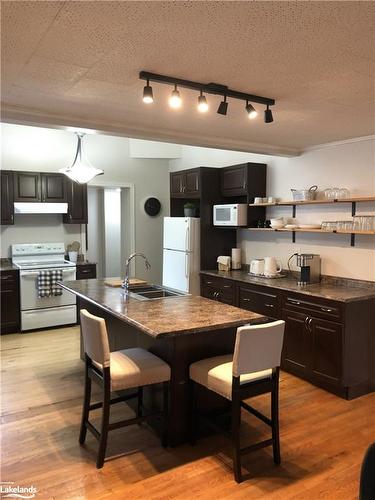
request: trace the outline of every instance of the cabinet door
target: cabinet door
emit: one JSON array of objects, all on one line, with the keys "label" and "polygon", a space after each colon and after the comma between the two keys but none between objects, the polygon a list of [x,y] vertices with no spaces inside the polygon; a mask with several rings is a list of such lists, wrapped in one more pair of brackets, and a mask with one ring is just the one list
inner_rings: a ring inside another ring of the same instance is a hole
[{"label": "cabinet door", "polygon": [[42,202],[53,202],[57,203],[66,201],[65,186],[65,176],[60,174],[50,173],[41,173],[41,180]]},{"label": "cabinet door", "polygon": [[199,169],[190,169],[192,170],[187,170],[185,173],[185,185],[184,194],[190,196],[199,196],[200,190],[200,173]]},{"label": "cabinet door", "polygon": [[14,191],[13,176],[13,172],[9,171],[1,171],[1,225],[14,225]]},{"label": "cabinet door", "polygon": [[331,383],[340,383],[342,372],[342,342],[343,328],[340,324],[320,319],[310,318],[307,324],[308,329],[312,338],[313,345],[312,352],[311,368],[313,375],[323,381]]},{"label": "cabinet door", "polygon": [[18,271],[4,271],[0,273],[1,283],[0,289],[1,289],[0,295],[1,309],[1,333],[10,333],[19,331],[20,308],[19,301]]},{"label": "cabinet door", "polygon": [[39,173],[27,172],[14,172],[14,201],[19,202],[41,202],[41,178]]},{"label": "cabinet door", "polygon": [[68,207],[68,213],[63,215],[63,222],[71,224],[86,224],[88,219],[87,218],[87,184],[79,184],[66,178],[66,187]]},{"label": "cabinet door", "polygon": [[223,196],[228,196],[247,195],[247,165],[240,165],[238,166],[225,168],[220,172],[221,176],[221,191]]},{"label": "cabinet door", "polygon": [[303,313],[285,310],[283,312],[283,318],[286,323],[285,328],[282,358],[282,367],[289,371],[298,375],[302,375],[306,376],[308,372],[311,356],[311,345],[308,331],[306,327],[306,323],[309,319],[307,315]]},{"label": "cabinet door", "polygon": [[170,191],[171,197],[183,197],[184,186],[185,172],[175,172],[170,174]]}]

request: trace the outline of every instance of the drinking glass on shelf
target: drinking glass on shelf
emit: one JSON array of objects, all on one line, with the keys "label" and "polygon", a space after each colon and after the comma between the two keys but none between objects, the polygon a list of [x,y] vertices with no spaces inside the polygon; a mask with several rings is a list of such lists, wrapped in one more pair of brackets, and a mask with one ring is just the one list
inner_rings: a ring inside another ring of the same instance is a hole
[{"label": "drinking glass on shelf", "polygon": [[341,199],[345,199],[350,198],[350,191],[346,188],[340,188],[338,194],[338,198]]},{"label": "drinking glass on shelf", "polygon": [[327,199],[331,199],[331,195],[332,189],[330,188],[328,188],[324,190],[324,198]]},{"label": "drinking glass on shelf", "polygon": [[333,187],[331,190],[331,194],[330,199],[338,199],[339,197],[339,195],[340,189],[336,187]]}]

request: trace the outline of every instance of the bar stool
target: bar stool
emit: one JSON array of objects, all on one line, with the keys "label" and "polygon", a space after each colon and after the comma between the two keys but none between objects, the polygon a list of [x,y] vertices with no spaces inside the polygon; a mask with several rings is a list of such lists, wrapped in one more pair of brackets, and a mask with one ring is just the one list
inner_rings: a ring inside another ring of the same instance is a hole
[{"label": "bar stool", "polygon": [[[167,447],[167,426],[170,368],[168,364],[148,351],[140,348],[134,348],[111,352],[110,353],[105,319],[93,315],[83,309],[80,313],[85,356],[85,378],[84,399],[79,440],[81,446],[85,441],[87,430],[89,430],[99,442],[99,446],[96,464],[97,469],[103,467],[106,449],[108,432],[115,429],[148,420],[155,417],[163,417],[162,445]],[[142,395],[144,386],[163,382],[163,410],[143,416],[143,406]],[[126,400],[138,397],[137,417],[109,424],[110,405]],[[102,402],[91,404],[91,379],[97,380],[103,389],[103,397]],[[89,420],[89,411],[102,408],[101,429],[100,433]],[[123,390],[137,388],[138,392],[111,399],[111,392]]]},{"label": "bar stool", "polygon": [[[278,414],[279,370],[285,325],[285,321],[275,321],[270,323],[251,326],[247,325],[237,329],[234,354],[213,357],[201,360],[190,365],[190,438],[192,445],[195,441],[198,418],[203,418],[217,430],[215,425],[197,412],[196,395],[196,383],[210,390],[231,401],[231,436],[233,451],[233,463],[235,480],[241,483],[241,456],[249,452],[268,446],[273,445],[273,456],[275,464],[280,464],[279,421]],[[272,438],[254,444],[244,448],[240,448],[240,437],[241,407],[270,426],[272,430]],[[264,415],[243,400],[251,397],[271,392],[271,419]]]}]

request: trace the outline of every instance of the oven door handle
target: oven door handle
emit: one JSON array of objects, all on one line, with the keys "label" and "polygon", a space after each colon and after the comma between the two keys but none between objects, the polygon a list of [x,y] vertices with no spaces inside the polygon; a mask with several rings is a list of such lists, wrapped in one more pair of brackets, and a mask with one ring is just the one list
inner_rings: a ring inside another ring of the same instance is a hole
[{"label": "oven door handle", "polygon": [[[38,276],[39,272],[38,271],[34,272],[30,271],[31,272],[25,271],[21,271],[20,276],[23,277],[34,277]],[[74,272],[75,274],[75,269],[66,269],[62,270],[62,272],[63,274],[69,272]]]}]

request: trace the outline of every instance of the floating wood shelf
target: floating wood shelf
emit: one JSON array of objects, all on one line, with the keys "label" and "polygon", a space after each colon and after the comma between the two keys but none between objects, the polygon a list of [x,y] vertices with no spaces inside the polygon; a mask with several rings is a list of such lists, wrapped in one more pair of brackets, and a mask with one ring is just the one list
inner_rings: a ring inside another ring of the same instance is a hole
[{"label": "floating wood shelf", "polygon": [[313,233],[330,234],[334,233],[339,234],[345,234],[366,235],[375,235],[375,230],[333,230],[311,229],[298,228],[292,229],[287,229],[283,228],[279,229],[267,228],[242,228],[251,231],[263,231],[286,232],[308,232]]},{"label": "floating wood shelf", "polygon": [[339,199],[322,199],[307,201],[297,201],[293,200],[287,201],[281,201],[273,203],[267,203],[249,204],[250,207],[258,207],[281,206],[294,206],[322,204],[347,203],[367,202],[371,202],[375,201],[375,196],[369,196],[365,197],[355,197]]}]

